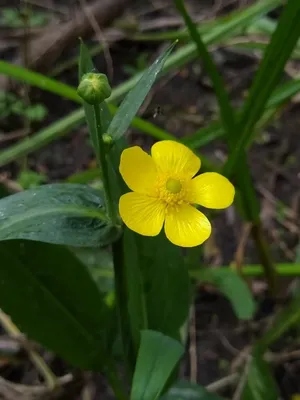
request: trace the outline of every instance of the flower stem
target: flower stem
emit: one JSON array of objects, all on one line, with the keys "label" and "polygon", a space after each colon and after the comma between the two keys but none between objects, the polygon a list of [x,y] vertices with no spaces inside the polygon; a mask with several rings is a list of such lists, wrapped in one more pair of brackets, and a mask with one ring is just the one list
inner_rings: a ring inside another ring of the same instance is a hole
[{"label": "flower stem", "polygon": [[128,396],[118,373],[114,361],[108,361],[106,366],[105,375],[114,393],[117,400],[128,400]]},{"label": "flower stem", "polygon": [[111,220],[112,224],[116,225],[117,221],[117,217],[112,199],[111,190],[109,182],[109,175],[107,165],[105,146],[102,135],[102,125],[101,121],[100,108],[98,104],[93,106],[96,125],[97,136],[96,151],[96,155],[98,164],[101,169],[102,173],[102,177],[105,195],[105,200],[108,214]]},{"label": "flower stem", "polygon": [[133,367],[135,363],[135,355],[130,326],[130,317],[128,311],[128,293],[126,271],[125,269],[123,245],[124,236],[122,235],[119,239],[112,244],[113,259],[116,302],[117,316],[121,338],[123,354],[126,366],[128,376],[131,377],[133,373]]},{"label": "flower stem", "polygon": [[273,264],[271,256],[267,245],[265,241],[264,236],[262,232],[262,227],[260,222],[258,222],[252,225],[252,236],[256,246],[258,252],[259,252],[261,263],[263,267],[265,276],[268,282],[270,291],[273,295],[276,295],[277,288],[277,284],[276,280],[277,274],[276,270]]}]

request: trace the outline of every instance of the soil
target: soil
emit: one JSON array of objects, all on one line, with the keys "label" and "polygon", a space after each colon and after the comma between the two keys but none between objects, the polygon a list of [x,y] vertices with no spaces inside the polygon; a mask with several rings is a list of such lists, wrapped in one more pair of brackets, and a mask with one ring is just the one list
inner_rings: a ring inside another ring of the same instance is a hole
[{"label": "soil", "polygon": [[[291,262],[295,260],[299,238],[298,219],[300,208],[300,147],[299,134],[300,128],[299,105],[296,103],[285,108],[281,115],[260,133],[249,153],[249,163],[261,204],[262,219],[267,237],[275,262]],[[234,361],[264,331],[269,318],[280,305],[275,299],[271,298],[263,281],[251,280],[250,284],[257,298],[258,310],[254,320],[245,324],[237,320],[228,301],[210,287],[200,287],[195,303],[194,318],[195,335],[190,337],[186,359],[183,363],[181,373],[189,378],[196,375],[198,384],[208,385],[229,374]],[[146,119],[171,132],[177,137],[185,137],[216,118],[218,112],[214,93],[200,62],[196,61],[184,68],[162,78],[154,87],[140,113]],[[62,180],[94,163],[93,154],[85,127],[79,127],[62,139],[56,141],[28,156],[28,166],[32,169],[46,174],[49,182]],[[205,258],[208,265],[229,265],[235,258],[237,250],[246,227],[235,210],[230,209],[219,214],[214,221],[213,237],[205,247]],[[251,55],[225,49],[219,49],[212,53],[225,80],[234,105],[238,107],[241,103],[257,67],[257,59]],[[146,62],[150,63],[161,50],[160,44],[148,42],[138,43],[123,39],[110,48],[113,62],[113,87],[128,77],[128,65],[135,68],[134,62],[141,53],[145,53]],[[32,88],[29,96],[32,103],[38,102],[47,106],[48,114],[43,123],[33,125],[34,132],[78,108],[74,103]],[[299,374],[300,370],[300,359],[293,359],[273,367],[283,399],[290,399],[291,395],[300,392]],[[25,356],[21,367],[5,367],[2,371],[2,377],[18,383],[29,384],[35,381],[36,375]],[[197,2],[192,0],[188,3],[194,13],[206,19],[215,14],[225,13],[239,6],[239,2],[225,1],[217,12],[213,1]],[[227,149],[223,139],[202,147],[199,153],[216,162],[223,162]],[[94,399],[111,398],[101,377],[91,377],[88,383],[95,393]],[[0,122],[0,129],[8,134],[23,128],[22,118],[9,118]],[[130,128],[128,134],[131,142],[149,149],[154,140]],[[259,258],[249,237],[244,250],[243,263],[258,263]],[[77,71],[75,67],[58,76],[58,80],[77,86]],[[291,280],[280,280],[280,297],[283,301],[290,295]],[[19,170],[19,164],[13,163],[1,169],[11,180],[15,179]],[[52,364],[58,374],[68,371],[65,364],[51,356]],[[99,71],[106,72],[106,62],[102,55],[93,59]],[[295,343],[290,343],[287,337],[275,351],[280,352],[295,347]],[[176,15],[174,10],[168,13],[163,9],[151,15],[151,19]],[[136,5],[128,10],[132,15],[147,7],[144,2],[135,1]],[[77,47],[64,53],[57,63],[65,61],[77,52]],[[11,52],[3,51],[3,57],[10,60],[14,56]],[[172,4],[169,0],[149,2],[148,6],[160,3]],[[233,394],[229,385],[223,394],[229,397]],[[63,4],[66,11],[72,2],[65,0]],[[158,106],[162,112],[155,116]],[[4,0],[4,6],[13,4]],[[57,7],[60,2],[51,2]],[[14,143],[10,140],[5,146]]]}]

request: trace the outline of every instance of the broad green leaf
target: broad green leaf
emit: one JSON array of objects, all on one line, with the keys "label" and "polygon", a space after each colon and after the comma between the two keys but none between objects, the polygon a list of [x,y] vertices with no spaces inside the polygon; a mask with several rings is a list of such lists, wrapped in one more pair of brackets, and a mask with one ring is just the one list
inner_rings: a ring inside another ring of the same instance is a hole
[{"label": "broad green leaf", "polygon": [[138,354],[138,357],[134,374],[130,400],[154,400],[158,399],[166,384],[171,374],[184,352],[184,347],[177,341],[159,332],[148,330],[144,330],[141,334],[141,342]]},{"label": "broad green leaf", "polygon": [[108,323],[109,311],[103,300],[103,296],[86,268],[65,247],[37,242],[21,240],[0,242],[0,255],[1,259],[0,278],[0,307],[9,315],[19,328],[23,332],[31,339],[40,343],[60,356],[73,365],[85,369],[99,369],[105,362],[108,350],[108,339],[106,333],[106,327]]},{"label": "broad green leaf", "polygon": [[108,128],[107,133],[111,135],[116,140],[125,134],[132,120],[137,113],[145,98],[149,92],[170,53],[175,45],[173,43],[164,53],[159,56],[156,60],[144,73],[133,89],[132,88],[121,104],[118,110]]},{"label": "broad green leaf", "polygon": [[189,272],[191,277],[198,279],[201,282],[206,282],[215,286],[229,299],[236,314],[239,319],[251,319],[255,311],[255,303],[252,295],[245,281],[235,272],[231,270],[220,268],[216,269],[212,268],[203,268],[196,270],[192,270]]},{"label": "broad green leaf", "polygon": [[267,331],[257,343],[261,348],[265,349],[269,346],[275,342],[290,329],[294,326],[300,324],[300,297],[298,293],[297,293],[287,306],[284,307],[276,316],[271,327]]},{"label": "broad green leaf", "polygon": [[205,388],[199,385],[192,383],[184,381],[179,381],[169,389],[167,393],[160,400],[222,400],[220,397],[213,393],[208,392]]},{"label": "broad green leaf", "polygon": [[0,240],[17,239],[24,239],[41,241],[49,243],[62,244],[73,246],[90,247],[98,247],[109,244],[117,238],[119,234],[117,229],[112,226],[108,220],[103,204],[101,193],[86,185],[66,184],[50,184],[15,194],[0,200]]},{"label": "broad green leaf", "polygon": [[247,375],[247,381],[241,396],[241,400],[279,400],[279,393],[275,379],[273,375],[270,367],[267,363],[263,358],[263,354],[259,348],[254,348],[253,353],[252,351],[251,359],[246,366],[244,371]]}]

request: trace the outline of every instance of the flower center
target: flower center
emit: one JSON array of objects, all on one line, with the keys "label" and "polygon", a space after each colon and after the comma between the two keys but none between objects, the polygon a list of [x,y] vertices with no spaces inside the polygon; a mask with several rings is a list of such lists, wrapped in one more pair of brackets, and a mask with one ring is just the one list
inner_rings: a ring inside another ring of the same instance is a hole
[{"label": "flower center", "polygon": [[169,178],[166,183],[166,189],[173,194],[176,194],[180,192],[182,188],[182,184],[180,183],[181,182],[172,178]]},{"label": "flower center", "polygon": [[157,181],[155,188],[155,196],[161,200],[165,203],[168,209],[175,207],[183,203],[186,195],[185,183],[179,179],[175,179],[165,175],[161,175]]}]

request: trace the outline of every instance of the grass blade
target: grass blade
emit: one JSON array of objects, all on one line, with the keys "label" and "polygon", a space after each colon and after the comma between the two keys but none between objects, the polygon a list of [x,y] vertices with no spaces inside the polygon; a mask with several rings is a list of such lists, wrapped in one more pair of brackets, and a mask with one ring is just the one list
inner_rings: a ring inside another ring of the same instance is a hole
[{"label": "grass blade", "polygon": [[216,67],[216,66],[209,53],[206,46],[203,41],[199,32],[198,31],[196,26],[188,14],[184,5],[183,0],[175,0],[175,4],[179,12],[182,16],[189,31],[191,37],[195,43],[198,51],[198,53],[204,64],[206,70],[209,75],[214,87],[215,94],[216,94],[219,105],[221,115],[225,128],[227,132],[228,136],[230,136],[235,127],[235,122],[233,109],[231,105],[229,97],[226,91],[224,82]]},{"label": "grass blade", "polygon": [[262,61],[251,88],[239,122],[239,128],[240,136],[224,168],[224,172],[228,175],[232,174],[234,169],[244,150],[252,139],[255,125],[262,115],[264,111],[271,94],[277,85],[283,73],[284,67],[294,48],[300,36],[300,26],[299,22],[300,16],[300,4],[298,0],[290,0],[284,8],[276,29]]},{"label": "grass blade", "polygon": [[[38,132],[33,136],[12,146],[8,149],[0,152],[0,166],[10,162],[42,147],[54,140],[68,133],[77,125],[83,123],[84,119],[84,111],[81,109],[75,111],[67,116],[63,119],[52,124],[48,127]],[[244,10],[233,13],[220,19],[217,24],[212,26],[203,36],[203,40],[206,45],[214,44],[221,40],[234,34],[237,30],[241,30],[258,18],[281,4],[281,0],[266,0],[263,2],[258,2],[249,7]],[[63,86],[52,86],[53,81],[38,79],[36,73],[30,71],[30,74],[20,76],[20,70],[15,70],[13,77],[22,81],[27,77],[26,82],[42,89],[49,90],[62,95],[66,93],[66,97],[78,102],[78,97],[74,88],[71,92],[64,91]],[[194,44],[189,44],[175,51],[167,60],[162,70],[163,73],[182,66],[187,62],[195,59],[197,52]],[[117,101],[121,98],[137,83],[142,74],[138,74],[116,88],[115,88],[109,100],[112,102]],[[0,61],[0,72],[10,75],[7,66],[4,61]],[[49,84],[46,89],[44,83]]]},{"label": "grass blade", "polygon": [[154,61],[154,62],[143,74],[137,83],[127,95],[121,104],[111,123],[108,128],[107,133],[111,135],[116,140],[125,134],[132,120],[136,114],[150,90],[153,85],[165,62],[174,47],[175,43],[174,43]]}]

